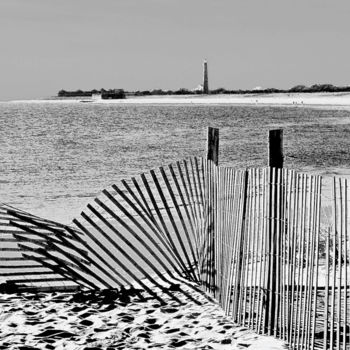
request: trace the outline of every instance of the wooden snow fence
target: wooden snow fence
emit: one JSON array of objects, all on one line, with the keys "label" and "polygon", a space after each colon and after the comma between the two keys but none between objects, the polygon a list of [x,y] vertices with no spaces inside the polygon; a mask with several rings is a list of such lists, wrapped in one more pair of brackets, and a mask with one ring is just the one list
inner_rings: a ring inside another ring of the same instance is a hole
[{"label": "wooden snow fence", "polygon": [[76,245],[77,237],[81,234],[73,229],[69,232],[65,229],[64,225],[40,218],[5,204],[0,204],[0,280],[3,284],[1,286],[12,291],[35,291],[40,290],[44,291],[57,290],[73,290],[78,288],[80,281],[73,272],[77,266],[72,261],[73,257],[80,260],[81,263],[86,263],[83,259],[78,256],[76,251],[81,248]]},{"label": "wooden snow fence", "polygon": [[271,168],[258,168],[241,171],[226,167],[217,167],[209,161],[207,168],[206,206],[207,222],[206,259],[200,262],[201,280],[202,286],[213,295],[228,315],[237,323],[252,328],[257,332],[275,336],[286,341],[291,349],[350,349],[350,332],[349,233],[349,221],[348,206],[350,197],[348,179],[326,178],[299,173],[292,170]]},{"label": "wooden snow fence", "polygon": [[39,290],[43,291],[68,288],[72,289],[80,287],[89,289],[120,288],[126,287],[145,290],[150,295],[162,302],[159,291],[176,301],[181,302],[175,294],[181,292],[191,299],[191,294],[180,288],[181,284],[197,290],[196,283],[200,284],[198,261],[203,258],[198,243],[204,241],[204,162],[202,158],[193,158],[151,171],[106,189],[74,220],[72,226],[63,225],[39,218],[6,205],[1,205],[1,239],[0,276],[6,279],[11,286],[16,285],[19,290]]},{"label": "wooden snow fence", "polygon": [[10,286],[19,291],[32,290],[128,288],[142,289],[162,303],[166,302],[165,297],[180,302],[179,292],[192,299],[190,289],[182,287],[201,288],[215,298],[229,316],[238,324],[253,328],[256,332],[275,336],[286,341],[291,349],[350,349],[349,221],[348,206],[350,196],[347,179],[324,178],[271,167],[242,170],[226,167],[219,167],[213,161],[200,158],[193,158],[156,169],[106,189],[68,226],[42,219],[6,205],[0,206],[0,277],[8,281]]}]

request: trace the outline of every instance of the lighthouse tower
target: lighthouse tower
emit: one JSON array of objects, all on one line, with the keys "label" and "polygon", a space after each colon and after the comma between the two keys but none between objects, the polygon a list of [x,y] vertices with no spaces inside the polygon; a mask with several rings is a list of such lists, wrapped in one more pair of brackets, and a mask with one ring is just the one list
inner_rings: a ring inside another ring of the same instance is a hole
[{"label": "lighthouse tower", "polygon": [[208,61],[204,60],[203,65],[203,94],[209,94],[208,75],[208,73],[207,62]]}]

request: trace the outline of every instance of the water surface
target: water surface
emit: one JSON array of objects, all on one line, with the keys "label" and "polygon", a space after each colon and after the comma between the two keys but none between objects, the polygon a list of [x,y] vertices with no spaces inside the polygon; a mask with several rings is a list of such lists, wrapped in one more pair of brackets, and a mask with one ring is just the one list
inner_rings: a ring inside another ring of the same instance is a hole
[{"label": "water surface", "polygon": [[106,105],[75,103],[23,103],[0,103],[0,201],[4,202],[44,217],[67,223],[74,217],[104,188],[122,179],[180,159],[204,154],[206,143],[206,130],[208,126],[220,128],[220,164],[241,168],[255,166],[265,166],[267,162],[267,131],[272,128],[284,128],[285,166],[303,171],[330,174],[350,174],[350,112],[345,110],[326,110],[301,107],[289,107],[172,105],[166,106],[134,105],[122,106],[114,104]]}]

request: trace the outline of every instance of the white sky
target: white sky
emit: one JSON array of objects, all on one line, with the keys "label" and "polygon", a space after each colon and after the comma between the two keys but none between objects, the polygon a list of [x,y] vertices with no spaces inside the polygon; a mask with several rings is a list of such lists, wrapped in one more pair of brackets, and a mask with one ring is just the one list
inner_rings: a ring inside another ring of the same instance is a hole
[{"label": "white sky", "polygon": [[123,88],[129,90],[161,88],[165,89],[194,88],[202,81],[202,62],[205,57],[208,61],[210,88],[224,87],[230,89],[262,87],[288,88],[298,84],[331,83],[335,85],[350,85],[350,0],[344,0],[133,0],[0,0],[0,100],[53,96],[61,89]]}]

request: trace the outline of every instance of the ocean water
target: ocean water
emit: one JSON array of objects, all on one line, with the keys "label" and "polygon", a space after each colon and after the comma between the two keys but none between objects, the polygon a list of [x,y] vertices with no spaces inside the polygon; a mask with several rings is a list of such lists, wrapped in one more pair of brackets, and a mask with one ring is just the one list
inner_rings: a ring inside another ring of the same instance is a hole
[{"label": "ocean water", "polygon": [[123,179],[175,161],[193,156],[201,156],[205,153],[207,126],[220,128],[220,145],[219,164],[237,168],[267,166],[267,135],[269,129],[284,128],[285,166],[301,171],[323,174],[350,175],[350,111],[333,109],[329,110],[301,107],[232,106],[174,105],[165,106],[139,105],[105,105],[66,102],[37,103],[0,103],[0,202],[4,202],[37,215],[68,224],[104,188]]}]

